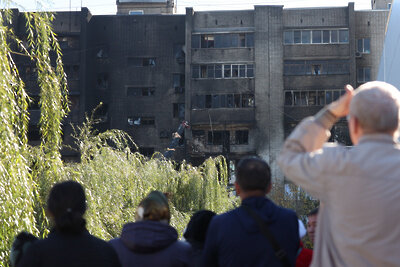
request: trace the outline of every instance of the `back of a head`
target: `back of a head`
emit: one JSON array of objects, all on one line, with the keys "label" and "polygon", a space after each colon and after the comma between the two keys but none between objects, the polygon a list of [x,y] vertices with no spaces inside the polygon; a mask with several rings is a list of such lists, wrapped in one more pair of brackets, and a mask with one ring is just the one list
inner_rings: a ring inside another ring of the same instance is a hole
[{"label": "back of a head", "polygon": [[240,187],[244,191],[254,191],[259,190],[267,192],[269,186],[271,182],[271,173],[269,165],[263,160],[257,157],[246,157],[239,161],[236,172],[236,181]]},{"label": "back of a head", "polygon": [[365,133],[388,133],[397,130],[399,125],[400,92],[393,86],[387,83],[375,81],[366,83],[357,88],[350,104],[350,115],[356,117]]},{"label": "back of a head", "polygon": [[197,242],[195,243],[200,244],[202,245],[205,241],[207,230],[212,218],[217,214],[213,212],[208,210],[200,210],[195,213],[191,218],[187,226],[187,228],[184,234],[184,238],[190,243]]},{"label": "back of a head", "polygon": [[157,191],[153,191],[141,201],[137,209],[136,214],[136,221],[146,220],[163,222],[169,224],[170,218],[170,212],[169,207],[168,200],[165,195],[161,192]]},{"label": "back of a head", "polygon": [[85,220],[83,219],[83,215],[86,210],[86,200],[84,191],[82,187],[79,183],[72,181],[66,181],[54,185],[50,192],[49,197],[47,203],[47,207],[54,219],[56,229],[62,232],[69,233],[78,233],[82,232],[85,228]]}]

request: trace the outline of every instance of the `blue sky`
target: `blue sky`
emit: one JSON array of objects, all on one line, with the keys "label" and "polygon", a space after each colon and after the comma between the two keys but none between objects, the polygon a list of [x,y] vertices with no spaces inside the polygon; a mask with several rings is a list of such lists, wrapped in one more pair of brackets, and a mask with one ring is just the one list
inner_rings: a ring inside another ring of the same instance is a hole
[{"label": "blue sky", "polygon": [[[347,6],[348,1],[344,0],[273,0],[266,1],[258,0],[181,0],[177,0],[178,12],[182,14],[185,12],[185,7],[193,7],[195,11],[210,10],[222,10],[245,9],[253,9],[253,5],[283,5],[287,8],[306,7],[335,6]],[[103,14],[116,14],[116,0],[52,0],[54,1],[44,0],[39,1],[33,0],[13,0],[28,11],[38,10],[37,3],[38,1],[43,6],[42,10],[55,11],[67,10],[71,9],[73,11],[80,10],[80,6],[88,7],[92,14],[98,15]],[[355,9],[370,9],[371,4],[371,0],[355,0]]]}]

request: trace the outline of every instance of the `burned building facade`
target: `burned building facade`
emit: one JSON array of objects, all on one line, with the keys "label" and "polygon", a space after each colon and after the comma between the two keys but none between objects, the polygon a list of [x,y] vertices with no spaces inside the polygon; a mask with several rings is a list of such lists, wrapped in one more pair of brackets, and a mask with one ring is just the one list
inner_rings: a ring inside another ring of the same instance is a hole
[{"label": "burned building facade", "polygon": [[[87,9],[67,15],[57,16],[55,29],[59,34],[64,53],[66,69],[69,79],[71,98],[76,98],[76,122],[83,122],[84,112],[91,112],[101,101],[102,105],[96,112],[100,130],[115,128],[123,130],[130,134],[145,155],[150,155],[155,151],[163,152],[167,148],[173,134],[183,120],[187,120],[191,127],[187,129],[173,158],[177,160],[184,159],[198,165],[208,156],[224,155],[233,167],[242,156],[259,155],[270,163],[274,177],[279,179],[283,177],[276,165],[275,160],[283,144],[284,139],[303,118],[314,114],[325,105],[337,99],[342,93],[344,84],[356,86],[376,78],[384,39],[388,10],[355,11],[353,2],[346,7],[286,9],[281,6],[255,6],[253,10],[196,12],[191,8],[186,8],[186,15],[123,15],[91,16]],[[332,140],[350,144],[345,120],[337,122],[332,131]],[[77,15],[77,31],[62,30],[70,17]]]}]

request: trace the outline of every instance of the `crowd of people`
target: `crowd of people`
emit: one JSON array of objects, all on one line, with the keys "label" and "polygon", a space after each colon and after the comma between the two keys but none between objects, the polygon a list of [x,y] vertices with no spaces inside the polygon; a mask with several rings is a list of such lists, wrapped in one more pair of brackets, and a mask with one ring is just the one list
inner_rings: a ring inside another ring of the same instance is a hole
[{"label": "crowd of people", "polygon": [[[320,200],[320,207],[307,214],[307,232],[315,250],[305,248],[301,240],[304,235],[304,227],[294,211],[277,206],[266,195],[271,189],[271,172],[268,163],[258,157],[248,157],[241,160],[236,169],[235,191],[242,201],[240,207],[219,215],[207,210],[197,211],[190,220],[181,241],[178,237],[178,233],[170,224],[171,216],[167,198],[162,192],[154,191],[142,200],[137,208],[135,222],[125,224],[120,236],[107,242],[94,237],[86,230],[84,216],[86,205],[84,190],[78,182],[68,181],[57,184],[51,190],[47,204],[48,213],[55,226],[47,238],[39,240],[27,233],[22,233],[15,238],[11,254],[11,264],[18,267],[33,266],[296,266],[400,266],[400,225],[396,219],[400,211],[400,206],[395,204],[400,200],[400,147],[398,140],[400,93],[395,87],[383,82],[368,82],[355,90],[347,84],[345,94],[313,116],[302,121],[286,140],[278,160],[278,164],[286,177]],[[327,142],[332,124],[347,116],[350,136],[354,146],[350,148]]]}]

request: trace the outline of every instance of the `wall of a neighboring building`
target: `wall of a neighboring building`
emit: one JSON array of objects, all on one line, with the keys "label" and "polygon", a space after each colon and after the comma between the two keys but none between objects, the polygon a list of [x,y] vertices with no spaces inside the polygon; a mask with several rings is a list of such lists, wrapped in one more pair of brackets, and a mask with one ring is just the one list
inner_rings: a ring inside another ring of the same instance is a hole
[{"label": "wall of a neighboring building", "polygon": [[104,103],[102,129],[120,129],[128,132],[139,147],[156,151],[164,151],[170,142],[172,132],[175,132],[184,116],[174,115],[174,104],[184,103],[184,93],[175,91],[173,80],[174,74],[184,74],[184,61],[179,58],[185,41],[184,38],[185,16],[172,16],[150,15],[136,16],[123,15],[119,16],[94,16],[88,26],[89,43],[88,66],[88,88],[93,96],[92,109],[100,102]]},{"label": "wall of a neighboring building", "polygon": [[371,5],[373,10],[385,10],[390,9],[390,8],[392,4],[393,0],[371,0]]},{"label": "wall of a neighboring building", "polygon": [[129,1],[125,1],[117,0],[117,15],[128,15],[132,12],[139,16],[141,12],[143,15],[158,14],[163,14],[163,15],[176,13],[176,6],[174,0],[151,0]]}]

